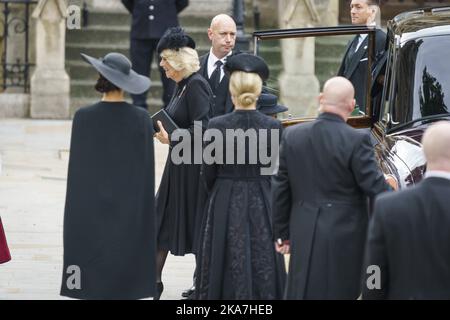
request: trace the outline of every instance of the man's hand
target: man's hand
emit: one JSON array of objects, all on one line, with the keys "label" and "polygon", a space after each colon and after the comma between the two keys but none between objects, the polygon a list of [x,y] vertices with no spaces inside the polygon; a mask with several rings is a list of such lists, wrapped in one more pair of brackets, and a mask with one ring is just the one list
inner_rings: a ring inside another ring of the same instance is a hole
[{"label": "man's hand", "polygon": [[160,132],[155,133],[154,137],[160,141],[161,143],[165,144],[169,144],[170,142],[169,137],[167,132],[164,128],[161,122],[162,121],[157,121],[158,126],[160,130],[158,131]]}]

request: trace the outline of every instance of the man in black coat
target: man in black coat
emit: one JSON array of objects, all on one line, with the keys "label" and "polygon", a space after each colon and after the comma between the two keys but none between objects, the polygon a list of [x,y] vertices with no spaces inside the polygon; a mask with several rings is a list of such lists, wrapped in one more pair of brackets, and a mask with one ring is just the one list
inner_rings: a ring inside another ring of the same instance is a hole
[{"label": "man in black coat", "polygon": [[[132,15],[132,23],[130,39],[130,56],[134,71],[142,75],[149,76],[151,71],[151,65],[154,53],[156,53],[156,47],[160,39],[166,30],[179,25],[177,14],[187,7],[189,2],[188,0],[122,0],[123,4]],[[159,67],[163,89],[163,94],[162,99],[165,107],[169,102],[175,86],[174,82],[166,77],[163,69]],[[131,95],[133,99],[133,104],[144,108],[148,107],[146,102],[147,96],[147,92],[137,95]]]},{"label": "man in black coat", "polygon": [[[367,34],[361,34],[354,37],[348,44],[341,65],[337,74],[350,80],[355,88],[356,107],[358,107],[360,111],[365,112],[366,106],[367,66],[368,60],[368,38]],[[351,0],[351,14],[352,24],[359,25],[374,25],[374,20],[376,15],[379,10],[378,0]],[[376,68],[377,62],[382,58],[385,53],[386,33],[380,29],[377,29],[375,35],[375,55],[372,70]]]},{"label": "man in black coat", "polygon": [[279,170],[273,179],[272,187],[273,197],[272,202],[274,225],[274,236],[277,241],[277,251],[281,253],[291,253],[286,292],[286,299],[356,299],[360,294],[360,277],[362,266],[364,244],[368,222],[367,197],[372,197],[390,189],[376,163],[369,134],[365,131],[356,130],[345,123],[355,106],[353,85],[345,78],[335,77],[325,83],[323,91],[319,97],[321,114],[315,121],[286,128],[283,134],[280,150]]},{"label": "man in black coat", "polygon": [[233,111],[234,107],[231,98],[228,87],[229,83],[229,76],[224,72],[223,67],[228,57],[233,54],[233,50],[236,38],[236,25],[233,19],[229,16],[225,14],[219,14],[212,19],[210,27],[208,30],[208,36],[212,44],[210,52],[200,57],[200,68],[199,72],[210,83],[214,96],[214,101],[212,117],[225,114]]},{"label": "man in black coat", "polygon": [[427,162],[427,170],[424,180],[417,185],[397,193],[382,195],[375,201],[374,214],[370,224],[366,249],[365,265],[362,284],[363,299],[450,299],[450,208],[448,204],[448,200],[450,193],[450,122],[440,122],[430,127],[426,132],[423,138],[423,147]]}]

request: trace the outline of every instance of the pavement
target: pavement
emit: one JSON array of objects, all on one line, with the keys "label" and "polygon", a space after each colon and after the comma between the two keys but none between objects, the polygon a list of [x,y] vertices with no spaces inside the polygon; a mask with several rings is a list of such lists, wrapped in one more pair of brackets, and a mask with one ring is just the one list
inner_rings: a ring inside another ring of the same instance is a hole
[{"label": "pavement", "polygon": [[[16,119],[0,119],[0,214],[6,234],[12,257],[10,262],[0,265],[0,300],[44,300],[67,299],[59,295],[62,273],[62,232],[71,126],[71,121]],[[160,299],[181,300],[181,292],[192,285],[192,276],[195,265],[194,255],[176,257],[169,254],[163,274],[164,291]],[[167,147],[155,140],[156,186],[158,188],[167,155]]]}]

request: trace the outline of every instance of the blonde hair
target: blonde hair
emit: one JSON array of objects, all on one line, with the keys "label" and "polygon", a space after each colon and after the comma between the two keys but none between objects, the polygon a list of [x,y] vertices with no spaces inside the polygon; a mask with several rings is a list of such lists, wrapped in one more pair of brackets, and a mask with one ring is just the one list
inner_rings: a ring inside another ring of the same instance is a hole
[{"label": "blonde hair", "polygon": [[261,93],[262,87],[262,80],[258,74],[254,73],[249,73],[241,71],[236,71],[231,74],[229,87],[231,95],[235,98],[237,103],[240,107],[247,108],[255,104],[258,98]]},{"label": "blonde hair", "polygon": [[183,47],[178,50],[166,49],[161,52],[161,57],[165,58],[172,68],[181,73],[183,78],[185,78],[189,76],[200,69],[199,57],[197,51],[189,47]]}]

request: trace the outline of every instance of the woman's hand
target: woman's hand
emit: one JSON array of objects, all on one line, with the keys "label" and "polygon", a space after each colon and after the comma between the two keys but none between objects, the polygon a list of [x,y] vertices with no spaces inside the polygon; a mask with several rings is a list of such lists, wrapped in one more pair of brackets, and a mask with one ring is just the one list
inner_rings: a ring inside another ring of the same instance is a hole
[{"label": "woman's hand", "polygon": [[170,144],[169,136],[167,132],[164,128],[161,122],[162,121],[157,121],[158,126],[159,128],[159,132],[155,133],[154,137],[159,140],[162,144]]}]

